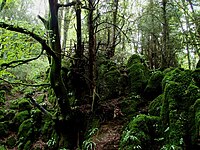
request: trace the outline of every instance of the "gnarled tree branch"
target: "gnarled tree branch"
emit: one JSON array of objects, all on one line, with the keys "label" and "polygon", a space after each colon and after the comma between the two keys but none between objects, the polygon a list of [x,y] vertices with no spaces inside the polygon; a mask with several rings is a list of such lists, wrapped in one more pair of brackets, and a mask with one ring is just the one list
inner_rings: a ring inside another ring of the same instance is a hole
[{"label": "gnarled tree branch", "polygon": [[0,22],[0,28],[3,28],[7,30],[13,31],[24,34],[28,35],[33,38],[41,44],[44,50],[46,50],[47,53],[51,56],[52,56],[55,61],[59,61],[59,60],[54,52],[53,50],[52,52],[52,50],[46,42],[46,40],[42,38],[38,35],[28,30],[21,27],[15,25],[11,25],[4,22]]},{"label": "gnarled tree branch", "polygon": [[0,67],[2,67],[4,69],[9,68],[13,68],[23,64],[25,64],[29,62],[37,59],[40,58],[40,57],[43,53],[44,50],[42,50],[42,52],[36,57],[24,60],[15,60],[8,63],[4,63],[0,65]]}]

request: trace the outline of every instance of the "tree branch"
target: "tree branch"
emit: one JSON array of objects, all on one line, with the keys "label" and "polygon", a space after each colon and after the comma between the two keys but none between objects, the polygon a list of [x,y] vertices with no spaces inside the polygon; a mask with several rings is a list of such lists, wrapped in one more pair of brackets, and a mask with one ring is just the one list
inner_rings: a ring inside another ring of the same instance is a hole
[{"label": "tree branch", "polygon": [[30,102],[40,110],[40,111],[49,116],[52,117],[52,114],[45,109],[45,108],[38,104],[36,100],[30,95],[32,94],[27,94],[25,97],[30,99]]},{"label": "tree branch", "polygon": [[6,80],[2,78],[0,78],[0,80],[1,80],[9,84],[14,85],[21,85],[34,87],[45,86],[50,86],[50,84],[49,83],[37,84],[30,84],[18,82],[11,82]]},{"label": "tree branch", "polygon": [[74,6],[76,3],[76,1],[71,2],[66,4],[58,4],[58,8],[61,7],[67,7]]},{"label": "tree branch", "polygon": [[15,60],[8,63],[4,63],[0,65],[0,67],[5,67],[2,69],[12,68],[16,67],[20,65],[24,64],[37,59],[40,58],[40,57],[43,53],[43,49],[42,51],[37,57],[28,59],[26,60]]},{"label": "tree branch", "polygon": [[0,28],[3,28],[7,30],[13,31],[24,34],[28,35],[33,38],[41,44],[44,50],[46,50],[47,53],[55,59],[55,61],[59,61],[59,60],[55,54],[46,42],[46,40],[41,38],[40,36],[30,31],[28,31],[28,30],[15,25],[11,25],[3,22],[0,22]]}]

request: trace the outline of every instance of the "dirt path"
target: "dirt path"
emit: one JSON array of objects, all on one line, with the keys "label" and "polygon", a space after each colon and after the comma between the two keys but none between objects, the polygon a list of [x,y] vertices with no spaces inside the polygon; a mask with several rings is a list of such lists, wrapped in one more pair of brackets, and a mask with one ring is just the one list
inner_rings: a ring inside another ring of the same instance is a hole
[{"label": "dirt path", "polygon": [[104,122],[106,123],[102,124],[100,128],[98,134],[93,137],[93,141],[96,143],[96,147],[95,150],[118,150],[119,146],[119,142],[122,128],[123,126],[121,122],[116,120],[111,120],[113,121]]}]

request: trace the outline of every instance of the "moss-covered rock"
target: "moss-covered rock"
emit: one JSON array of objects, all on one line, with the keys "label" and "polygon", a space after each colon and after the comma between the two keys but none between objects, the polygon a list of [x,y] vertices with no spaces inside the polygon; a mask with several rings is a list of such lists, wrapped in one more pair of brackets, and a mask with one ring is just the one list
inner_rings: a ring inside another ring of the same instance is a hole
[{"label": "moss-covered rock", "polygon": [[161,82],[162,84],[162,80],[164,77],[164,73],[160,71],[157,71],[153,73],[148,81],[147,85],[144,91],[144,95],[146,99],[151,100],[155,99],[156,97],[162,93],[162,87]]},{"label": "moss-covered rock", "polygon": [[29,110],[33,107],[29,104],[31,103],[26,99],[21,99],[19,100],[18,101],[18,110],[21,111]]},{"label": "moss-covered rock", "polygon": [[5,146],[1,145],[0,146],[0,150],[6,150]]},{"label": "moss-covered rock", "polygon": [[192,81],[192,71],[188,70],[186,70],[179,68],[175,68],[177,69],[172,70],[167,73],[166,74],[163,79],[162,82],[162,89],[164,90],[166,84],[170,81],[172,81],[183,84],[184,86],[188,86]]},{"label": "moss-covered rock", "polygon": [[18,126],[19,125],[24,121],[29,118],[30,118],[30,114],[29,114],[28,110],[24,110],[26,111],[17,112],[19,113],[15,114],[14,119],[13,117],[14,123]]},{"label": "moss-covered rock", "polygon": [[9,137],[8,137],[6,141],[6,144],[8,148],[14,148],[16,144],[17,141],[15,136],[13,135]]},{"label": "moss-covered rock", "polygon": [[154,100],[150,102],[148,109],[149,114],[153,116],[160,116],[160,113],[162,105],[163,97],[165,95],[162,94],[160,95],[154,99]]},{"label": "moss-covered rock", "polygon": [[6,92],[2,90],[0,90],[0,105],[3,105],[5,101],[5,94]]},{"label": "moss-covered rock", "polygon": [[161,110],[162,130],[165,139],[164,146],[164,147],[168,147],[173,146],[178,148],[182,148],[187,147],[191,148],[192,143],[190,139],[194,139],[194,138],[190,136],[195,135],[200,133],[193,133],[198,131],[194,130],[194,126],[196,118],[196,111],[191,111],[191,107],[192,107],[196,100],[200,98],[200,91],[199,87],[196,86],[192,78],[192,71],[188,70],[178,69],[174,69],[166,74],[162,82],[162,85],[164,90]]},{"label": "moss-covered rock", "polygon": [[157,138],[156,129],[157,131],[156,127],[159,121],[159,117],[143,115],[142,114],[137,116],[131,120],[123,132],[121,137],[120,144],[120,150],[127,150],[142,149],[151,150],[156,149],[156,145],[154,142],[156,141],[153,139]]},{"label": "moss-covered rock", "polygon": [[24,146],[23,149],[24,150],[30,150],[31,148],[32,143],[29,139]]},{"label": "moss-covered rock", "polygon": [[0,108],[0,122],[4,121],[4,117],[5,109],[1,107]]},{"label": "moss-covered rock", "polygon": [[2,122],[0,122],[0,134],[2,137],[7,135],[8,133],[8,122],[6,121]]},{"label": "moss-covered rock", "polygon": [[197,69],[193,71],[192,76],[194,80],[196,85],[200,88],[200,68],[197,68]]},{"label": "moss-covered rock", "polygon": [[[119,95],[119,91],[120,87],[119,82],[121,75],[119,71],[120,70],[115,69],[117,70],[111,70],[107,72],[104,76],[105,90],[104,88],[105,92],[103,96],[105,96],[107,98],[113,98],[118,96]],[[105,99],[104,97],[103,99]]]},{"label": "moss-covered rock", "polygon": [[5,120],[9,120],[8,121],[13,119],[16,113],[16,110],[9,109],[5,114]]},{"label": "moss-covered rock", "polygon": [[20,126],[18,130],[18,134],[17,134],[19,141],[18,141],[19,143],[18,148],[19,150],[28,149],[26,150],[30,149],[30,142],[28,141],[33,141],[34,139],[34,122],[32,118],[28,119],[24,121],[23,122]]},{"label": "moss-covered rock", "polygon": [[17,110],[18,110],[18,105],[19,107],[18,102],[17,100],[11,100],[10,99],[9,104],[10,109]]},{"label": "moss-covered rock", "polygon": [[128,69],[128,74],[130,86],[130,91],[139,94],[143,93],[145,87],[147,83],[149,76],[149,72],[146,66],[141,62],[141,58],[137,55],[133,54],[135,55],[132,55],[128,61],[127,65]]},{"label": "moss-covered rock", "polygon": [[129,119],[131,119],[134,115],[135,117],[137,110],[138,112],[137,107],[138,105],[141,101],[141,97],[139,95],[131,94],[131,95],[125,98],[120,101],[120,107],[122,112],[124,116],[125,117]]}]

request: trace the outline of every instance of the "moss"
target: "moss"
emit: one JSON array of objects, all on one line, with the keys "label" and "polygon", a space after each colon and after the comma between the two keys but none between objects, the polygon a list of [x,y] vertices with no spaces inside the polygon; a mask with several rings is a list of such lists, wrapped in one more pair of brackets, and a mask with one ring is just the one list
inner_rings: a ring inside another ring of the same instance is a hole
[{"label": "moss", "polygon": [[8,137],[6,141],[6,146],[7,144],[8,148],[14,148],[14,145],[15,147],[17,140],[16,142],[16,138],[13,134],[13,136]]},{"label": "moss", "polygon": [[41,128],[41,133],[43,137],[44,142],[47,142],[51,136],[51,135],[53,131],[54,125],[55,125],[53,121],[54,120],[52,120],[48,118],[44,118],[42,127]]},{"label": "moss", "polygon": [[200,88],[200,68],[198,68],[192,72],[192,76],[194,80],[196,85]]},{"label": "moss", "polygon": [[109,98],[114,98],[119,95],[119,87],[120,89],[119,81],[121,76],[119,71],[117,70],[112,70],[108,72],[104,75],[105,88],[105,92],[104,96],[108,99]]},{"label": "moss", "polygon": [[153,145],[156,143],[153,143],[156,136],[156,125],[157,125],[159,121],[159,117],[152,116],[148,116],[142,114],[137,116],[131,120],[123,132],[120,142],[120,148],[121,150],[125,149],[129,150],[140,149],[154,149]]},{"label": "moss", "polygon": [[139,55],[134,54],[134,55],[131,56],[128,61],[127,66],[128,70],[128,74],[130,86],[130,91],[132,92],[136,92],[137,94],[141,94],[143,91],[147,83],[147,81],[149,77],[149,71],[145,64],[143,62]]},{"label": "moss", "polygon": [[17,109],[18,111],[19,104],[18,106],[18,101],[16,100],[10,100],[9,103],[10,109]]},{"label": "moss", "polygon": [[141,64],[133,64],[128,70],[128,74],[130,85],[130,89],[131,87],[130,91],[132,92],[136,92],[137,94],[141,94],[143,91],[147,83],[148,77],[149,79],[148,72],[145,67]]},{"label": "moss", "polygon": [[34,138],[33,135],[33,128],[34,126],[32,118],[30,119],[28,119],[23,122],[20,126],[18,130],[18,134],[19,142],[21,142],[22,145],[21,146],[19,145],[21,147],[23,147],[25,143],[29,140],[33,139]]},{"label": "moss", "polygon": [[190,111],[190,121],[189,119],[191,126],[192,124],[190,131],[191,141],[191,145],[196,145],[198,142],[199,137],[200,125],[200,98],[196,100],[194,104],[194,105],[191,106]]},{"label": "moss", "polygon": [[5,119],[8,120],[12,120],[14,117],[16,113],[16,111],[11,109],[9,110],[5,113]]},{"label": "moss", "polygon": [[8,124],[5,120],[5,122],[0,122],[0,135],[2,136],[6,136],[8,133]]},{"label": "moss", "polygon": [[164,91],[165,86],[169,81],[173,81],[178,83],[182,83],[184,86],[188,86],[191,83],[192,79],[192,72],[189,70],[185,70],[185,71],[179,68],[176,68],[176,69],[169,71],[164,77],[162,81],[162,87]]},{"label": "moss", "polygon": [[30,150],[31,148],[31,144],[32,146],[31,142],[32,143],[29,139],[24,146],[23,149],[24,150]]},{"label": "moss", "polygon": [[163,105],[161,105],[163,100],[163,96],[165,95],[162,94],[160,95],[153,100],[149,105],[148,110],[149,114],[153,116],[160,116],[161,106]]},{"label": "moss", "polygon": [[32,107],[30,104],[28,100],[24,99],[20,99],[19,101],[18,99],[18,107],[19,111],[21,111],[30,110]]},{"label": "moss", "polygon": [[[169,145],[168,146],[172,145],[176,147],[182,147],[182,149],[185,145],[189,147],[195,143],[194,140],[196,136],[200,132],[197,129],[196,119],[198,115],[195,115],[199,113],[197,113],[194,107],[199,103],[196,103],[195,101],[200,98],[199,87],[198,87],[194,84],[191,74],[192,76],[192,71],[188,70],[176,69],[167,73],[162,82],[163,87],[164,91],[164,95],[161,109],[162,131],[164,135],[165,139],[165,145]],[[195,104],[193,107],[194,102]],[[195,128],[194,126],[195,123]]]},{"label": "moss", "polygon": [[2,90],[0,90],[0,105],[3,105],[5,101],[5,94],[6,92]]},{"label": "moss", "polygon": [[36,121],[39,122],[41,122],[42,118],[42,112],[38,109],[33,109],[30,111],[31,117],[32,118]]},{"label": "moss", "polygon": [[153,73],[148,81],[147,85],[144,91],[145,98],[149,100],[153,100],[154,99],[159,95],[162,93],[162,87],[161,82],[162,84],[162,80],[164,77],[164,73],[160,71],[155,72]]},{"label": "moss", "polygon": [[4,108],[0,107],[0,122],[4,121],[4,115],[5,111]]},{"label": "moss", "polygon": [[134,64],[141,63],[141,57],[139,55],[135,54],[134,54],[128,59],[127,66],[128,67],[130,67]]},{"label": "moss", "polygon": [[130,119],[134,116],[135,116],[137,110],[137,106],[138,104],[141,100],[140,96],[139,95],[131,94],[130,96],[122,100],[121,99],[120,106],[121,110],[124,116],[126,116],[126,118]]},{"label": "moss", "polygon": [[4,146],[0,145],[0,150],[6,150],[6,148]]},{"label": "moss", "polygon": [[15,124],[18,125],[19,125],[25,120],[29,118],[30,118],[29,112],[26,110],[24,111],[18,112],[13,119]]}]

